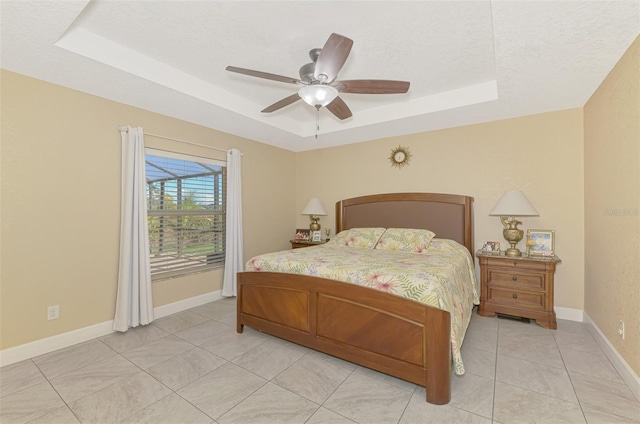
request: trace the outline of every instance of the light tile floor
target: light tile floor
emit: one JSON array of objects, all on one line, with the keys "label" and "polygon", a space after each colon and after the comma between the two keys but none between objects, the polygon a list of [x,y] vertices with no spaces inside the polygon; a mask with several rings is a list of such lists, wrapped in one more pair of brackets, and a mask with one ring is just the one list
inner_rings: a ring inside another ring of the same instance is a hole
[{"label": "light tile floor", "polygon": [[152,325],[106,336],[5,367],[0,369],[0,422],[5,423],[246,423],[504,423],[640,423],[640,404],[604,355],[584,324],[560,320],[558,331],[546,330],[536,325],[474,315],[462,349],[467,373],[463,376],[453,376],[451,403],[442,407],[426,403],[423,388],[249,329],[240,335],[235,332],[235,300],[216,301],[169,317],[156,320]]}]

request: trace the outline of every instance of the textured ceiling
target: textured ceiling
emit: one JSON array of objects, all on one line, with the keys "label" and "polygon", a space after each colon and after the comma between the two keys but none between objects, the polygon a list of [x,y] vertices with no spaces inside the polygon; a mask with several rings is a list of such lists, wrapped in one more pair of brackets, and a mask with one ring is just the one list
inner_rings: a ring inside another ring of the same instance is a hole
[{"label": "textured ceiling", "polygon": [[[4,1],[0,2],[2,46],[0,66],[9,70],[286,149],[300,151],[582,106],[640,32],[640,1],[364,1]],[[411,81],[408,94],[380,95],[341,94],[354,116],[342,122],[322,108],[319,114],[320,133],[316,140],[316,110],[301,101],[268,115],[259,110],[296,92],[297,86],[225,72],[225,67],[230,65],[298,78],[298,69],[309,61],[308,50],[322,46],[333,31],[354,40],[353,49],[338,79],[390,79]]]}]

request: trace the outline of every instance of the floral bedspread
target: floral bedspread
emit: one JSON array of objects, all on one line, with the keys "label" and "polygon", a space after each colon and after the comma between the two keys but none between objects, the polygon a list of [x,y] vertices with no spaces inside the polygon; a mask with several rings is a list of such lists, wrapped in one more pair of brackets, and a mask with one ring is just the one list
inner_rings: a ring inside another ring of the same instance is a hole
[{"label": "floral bedspread", "polygon": [[246,271],[278,272],[311,275],[361,285],[418,301],[451,312],[451,340],[454,371],[458,376],[465,373],[460,351],[466,330],[470,321],[473,305],[479,303],[479,287],[475,277],[473,260],[465,247],[451,240],[437,238],[432,240],[427,251],[419,254],[410,252],[352,247],[331,243],[300,249],[270,253],[257,256],[249,260],[246,267]]}]

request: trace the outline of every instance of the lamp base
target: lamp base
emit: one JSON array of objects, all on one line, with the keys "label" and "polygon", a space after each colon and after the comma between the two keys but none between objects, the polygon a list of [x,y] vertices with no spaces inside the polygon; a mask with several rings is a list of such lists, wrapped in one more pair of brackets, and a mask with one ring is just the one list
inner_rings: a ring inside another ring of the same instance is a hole
[{"label": "lamp base", "polygon": [[522,252],[519,249],[515,248],[509,248],[505,250],[505,256],[510,257],[520,257],[522,256]]},{"label": "lamp base", "polygon": [[319,221],[319,217],[310,216],[311,223],[310,226],[310,231],[314,232],[315,231],[320,231],[321,227],[318,221]]},{"label": "lamp base", "polygon": [[523,230],[518,229],[517,227],[521,222],[511,218],[511,220],[504,219],[500,218],[505,226],[503,230],[503,237],[510,243],[510,248],[506,249],[505,254],[508,257],[521,257],[523,252],[516,248],[517,243],[522,240],[524,234]]}]

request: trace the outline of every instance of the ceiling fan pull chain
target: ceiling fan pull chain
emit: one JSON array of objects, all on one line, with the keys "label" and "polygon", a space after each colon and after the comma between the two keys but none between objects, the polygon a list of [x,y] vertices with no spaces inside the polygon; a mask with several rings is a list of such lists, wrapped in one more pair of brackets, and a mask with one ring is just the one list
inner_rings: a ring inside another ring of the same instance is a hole
[{"label": "ceiling fan pull chain", "polygon": [[319,111],[320,107],[316,107],[316,132],[315,137],[316,141],[318,139],[319,125]]}]

